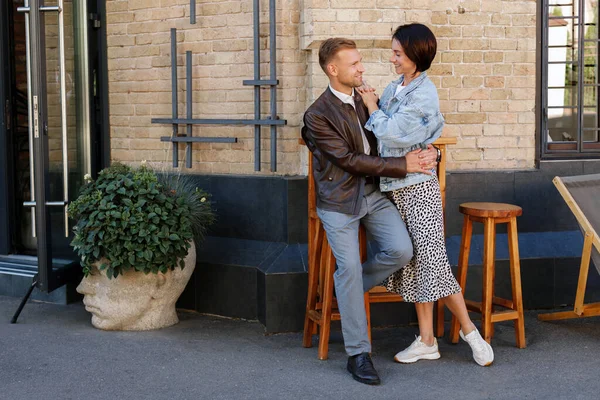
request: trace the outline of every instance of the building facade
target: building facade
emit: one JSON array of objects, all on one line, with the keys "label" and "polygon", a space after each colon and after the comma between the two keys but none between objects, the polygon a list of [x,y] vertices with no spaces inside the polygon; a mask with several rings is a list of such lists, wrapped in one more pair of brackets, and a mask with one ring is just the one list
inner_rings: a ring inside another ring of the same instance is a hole
[{"label": "building facade", "polygon": [[[212,193],[219,220],[199,253],[200,266],[180,302],[182,307],[223,315],[261,320],[270,332],[301,329],[306,295],[307,181],[308,152],[299,141],[303,112],[327,86],[327,79],[318,64],[317,50],[324,39],[338,35],[355,40],[364,59],[366,81],[380,91],[395,77],[389,61],[391,34],[398,25],[413,22],[428,24],[438,38],[438,53],[429,74],[437,88],[446,124],[443,135],[458,139],[447,152],[448,183],[446,212],[449,254],[455,266],[462,221],[457,205],[465,201],[510,202],[524,207],[519,223],[526,308],[552,307],[573,302],[574,286],[564,282],[576,276],[581,240],[577,225],[550,181],[556,176],[600,173],[597,1],[418,0],[318,0],[235,1],[145,0],[89,0],[80,2],[63,1],[65,78],[60,77],[60,16],[51,12],[38,13],[46,22],[36,37],[44,51],[45,68],[40,73],[46,82],[48,140],[46,172],[50,195],[72,200],[86,172],[92,174],[114,161],[136,165],[145,160],[158,169],[172,169],[176,160],[180,172],[196,175],[199,185]],[[3,3],[2,62],[8,67],[1,96],[7,107],[1,131],[4,194],[0,202],[0,260],[7,272],[0,288],[15,295],[28,285],[9,274],[12,264],[37,262],[41,242],[31,239],[32,219],[21,203],[32,200],[31,163],[28,135],[32,123],[26,100],[36,89],[27,86],[27,60],[38,63],[35,54],[27,56],[25,22],[29,14],[18,10],[42,2],[14,0]],[[375,317],[382,323],[408,322],[413,318],[406,305],[384,305]],[[55,254],[68,259],[67,239],[55,239]],[[55,291],[54,298],[71,299],[69,284]],[[47,216],[64,232],[59,208]],[[61,86],[67,107],[61,120]],[[187,136],[206,141],[173,142]],[[67,175],[68,199],[60,188]],[[507,258],[500,239],[498,258]],[[507,262],[499,261],[499,272]]]}]

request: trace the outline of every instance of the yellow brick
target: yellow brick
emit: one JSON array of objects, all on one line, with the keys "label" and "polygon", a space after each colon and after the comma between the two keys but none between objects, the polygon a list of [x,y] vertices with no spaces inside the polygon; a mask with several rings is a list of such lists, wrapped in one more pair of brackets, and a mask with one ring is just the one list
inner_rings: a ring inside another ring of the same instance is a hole
[{"label": "yellow brick", "polygon": [[476,112],[480,111],[480,103],[479,101],[469,100],[458,101],[458,112]]},{"label": "yellow brick", "polygon": [[376,22],[382,20],[383,16],[383,12],[382,11],[374,10],[360,10],[359,13],[359,21],[364,22]]},{"label": "yellow brick", "polygon": [[200,7],[200,15],[206,16],[207,15],[220,15],[238,13],[242,11],[240,2],[224,2],[226,3],[203,4]]},{"label": "yellow brick", "polygon": [[467,76],[478,75],[490,75],[492,72],[492,68],[490,64],[459,64],[454,66],[454,71],[456,75],[463,75]]},{"label": "yellow brick", "polygon": [[445,52],[441,53],[441,62],[444,63],[461,63],[462,61],[462,54],[464,54],[460,51],[456,51],[452,52]]},{"label": "yellow brick", "polygon": [[509,102],[508,107],[508,111],[513,112],[517,112],[534,111],[535,105],[535,101],[533,100],[513,100]]},{"label": "yellow brick", "polygon": [[535,87],[535,77],[533,76],[520,76],[518,77],[507,77],[506,80],[506,87],[511,88],[530,88]]},{"label": "yellow brick", "polygon": [[506,125],[495,125],[485,124],[483,128],[483,135],[488,136],[504,136],[505,128]]},{"label": "yellow brick", "polygon": [[[490,48],[490,42],[486,39],[449,39],[449,46],[450,50],[485,50]],[[515,50],[516,48],[516,41],[515,43]]]},{"label": "yellow brick", "polygon": [[463,87],[466,88],[477,88],[483,86],[484,78],[482,77],[473,77],[465,76],[463,79]]},{"label": "yellow brick", "polygon": [[504,61],[504,58],[506,53],[502,52],[498,52],[488,51],[490,52],[485,52],[484,57],[484,61],[487,63],[499,63]]},{"label": "yellow brick", "polygon": [[436,64],[431,66],[429,73],[430,74],[434,76],[448,76],[453,74],[453,70],[452,65],[446,64]]},{"label": "yellow brick", "polygon": [[501,38],[505,36],[505,27],[493,26],[485,26],[484,31],[484,35],[485,37],[494,38]]},{"label": "yellow brick", "polygon": [[[409,9],[413,7],[414,1],[412,0],[377,0],[376,5],[378,9]],[[352,4],[357,3],[366,5],[368,7],[372,7],[372,5],[365,1],[357,0],[345,1],[347,0],[333,0],[337,3],[343,8],[346,3]],[[357,7],[351,7],[348,4],[347,8],[359,8]]]},{"label": "yellow brick", "polygon": [[489,14],[485,13],[466,13],[462,14],[456,13],[452,13],[449,17],[449,23],[452,25],[485,25],[489,24],[490,18]]},{"label": "yellow brick", "polygon": [[461,37],[461,28],[457,26],[438,26],[433,28],[432,30],[436,37],[449,37],[447,38],[456,37]]},{"label": "yellow brick", "polygon": [[512,74],[513,70],[513,68],[512,64],[497,64],[493,66],[493,74],[496,75],[503,75],[507,76]]},{"label": "yellow brick", "polygon": [[482,113],[453,113],[445,115],[445,119],[447,123],[454,124],[480,124],[484,123],[486,119],[486,115]]},{"label": "yellow brick", "polygon": [[503,2],[503,14],[531,14],[536,15],[536,2],[530,1],[516,1],[514,2]]},{"label": "yellow brick", "polygon": [[474,51],[465,51],[463,54],[463,62],[466,63],[478,63],[482,62],[484,52]]},{"label": "yellow brick", "polygon": [[500,138],[496,137],[481,137],[477,139],[477,147],[485,149],[496,149],[511,148],[518,147],[518,141],[516,137],[504,137]]},{"label": "yellow brick", "polygon": [[482,0],[481,3],[481,11],[486,12],[493,12],[497,13],[502,11],[502,2],[497,0]]},{"label": "yellow brick", "polygon": [[369,3],[362,0],[330,0],[331,8],[336,9],[352,9],[369,8],[373,7]]},{"label": "yellow brick", "polygon": [[488,77],[485,77],[485,79],[484,83],[485,87],[497,88],[501,88],[505,86],[505,77],[503,76],[492,76]]},{"label": "yellow brick", "polygon": [[518,120],[518,115],[514,113],[506,113],[500,112],[498,113],[489,113],[488,116],[488,122],[491,124],[513,124],[517,122]]},{"label": "yellow brick", "polygon": [[453,160],[458,161],[477,161],[482,159],[482,153],[484,153],[480,150],[456,150],[451,152]]},{"label": "yellow brick", "polygon": [[457,102],[455,101],[451,101],[444,100],[440,101],[440,111],[443,113],[452,112],[456,112],[457,110]]},{"label": "yellow brick", "polygon": [[511,15],[501,14],[497,13],[499,14],[493,14],[491,18],[491,23],[492,25],[496,25],[509,26],[511,22]]},{"label": "yellow brick", "polygon": [[512,20],[512,25],[515,26],[535,26],[536,22],[536,16],[537,15],[534,14],[530,15],[513,15],[511,16]]},{"label": "yellow brick", "polygon": [[465,37],[482,37],[483,35],[484,30],[483,26],[463,26],[462,29],[462,36]]},{"label": "yellow brick", "polygon": [[431,12],[426,10],[414,10],[410,11],[406,11],[406,22],[408,23],[412,22],[416,22],[424,24],[428,24],[431,18]]},{"label": "yellow brick", "polygon": [[505,100],[510,98],[512,94],[512,90],[502,89],[491,89],[490,94],[490,99],[493,100]]},{"label": "yellow brick", "polygon": [[[448,22],[448,15],[444,12],[433,12],[431,18],[431,23],[435,25],[446,25]],[[437,0],[434,4],[437,3],[441,3]]]},{"label": "yellow brick", "polygon": [[517,50],[518,45],[518,41],[514,39],[490,39],[490,49],[495,50]]},{"label": "yellow brick", "polygon": [[536,89],[532,88],[531,89],[527,88],[528,89],[513,89],[511,90],[512,94],[512,99],[517,100],[527,100],[534,99],[535,97],[535,90]]}]

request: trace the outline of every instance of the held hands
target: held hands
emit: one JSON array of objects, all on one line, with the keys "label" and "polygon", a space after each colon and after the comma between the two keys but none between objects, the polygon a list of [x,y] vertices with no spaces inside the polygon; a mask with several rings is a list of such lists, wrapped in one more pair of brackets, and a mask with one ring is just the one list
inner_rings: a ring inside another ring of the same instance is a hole
[{"label": "held hands", "polygon": [[378,109],[378,105],[379,97],[377,93],[375,93],[375,89],[373,88],[365,82],[361,86],[356,88],[357,92],[362,96],[363,101],[371,113],[373,109]]},{"label": "held hands", "polygon": [[432,169],[436,168],[437,164],[437,151],[431,144],[427,145],[427,150],[418,149],[410,152],[405,156],[406,160],[407,172],[416,173],[423,173],[428,175],[432,175]]}]

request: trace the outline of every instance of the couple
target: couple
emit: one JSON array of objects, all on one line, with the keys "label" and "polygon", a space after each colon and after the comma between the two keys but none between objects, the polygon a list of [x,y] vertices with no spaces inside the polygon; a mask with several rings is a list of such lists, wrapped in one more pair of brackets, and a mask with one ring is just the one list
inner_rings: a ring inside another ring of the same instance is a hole
[{"label": "couple", "polygon": [[[335,290],[340,311],[345,348],[349,356],[347,369],[357,381],[367,384],[380,384],[380,379],[372,363],[363,293],[386,280],[388,290],[399,293],[406,301],[415,303],[421,333],[412,344],[393,358],[398,362],[411,363],[423,359],[438,359],[440,355],[433,331],[433,302],[442,298],[461,324],[460,336],[472,347],[474,360],[483,367],[493,362],[493,349],[482,338],[469,317],[460,287],[452,274],[445,249],[441,195],[434,168],[440,159],[439,151],[430,144],[440,136],[444,123],[435,86],[427,77],[426,71],[435,57],[437,46],[435,36],[425,25],[411,24],[398,27],[392,38],[392,55],[390,59],[400,77],[385,88],[381,98],[363,82],[364,67],[354,41],[334,37],[324,41],[319,50],[319,63],[329,79],[329,88],[306,110],[302,135],[313,157],[313,172],[317,195],[317,210],[337,262],[337,269],[334,276]],[[361,222],[381,249],[372,259],[361,265],[359,253],[358,232]]]}]

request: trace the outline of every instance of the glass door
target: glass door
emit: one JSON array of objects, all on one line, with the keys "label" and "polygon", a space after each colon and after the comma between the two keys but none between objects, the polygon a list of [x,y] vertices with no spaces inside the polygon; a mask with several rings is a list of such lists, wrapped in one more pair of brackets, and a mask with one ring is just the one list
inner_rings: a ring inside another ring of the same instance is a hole
[{"label": "glass door", "polygon": [[88,42],[89,23],[87,1],[69,0],[8,0],[12,17],[12,66],[10,103],[13,128],[7,133],[12,150],[12,170],[10,174],[10,185],[13,190],[11,211],[12,221],[9,256],[24,263],[34,262],[37,267],[38,288],[50,292],[64,283],[66,267],[78,261],[69,244],[72,238],[71,224],[67,216],[67,206],[79,190],[85,174],[92,174],[90,115],[90,99],[92,84],[90,77]]}]

